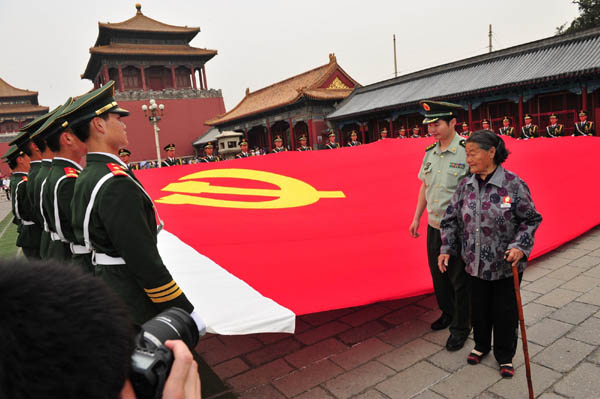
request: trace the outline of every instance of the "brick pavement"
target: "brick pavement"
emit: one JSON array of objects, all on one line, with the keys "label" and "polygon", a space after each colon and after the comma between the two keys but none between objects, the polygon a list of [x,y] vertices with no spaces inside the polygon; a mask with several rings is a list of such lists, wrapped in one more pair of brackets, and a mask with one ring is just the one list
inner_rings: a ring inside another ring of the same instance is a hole
[{"label": "brick pavement", "polygon": [[[240,398],[293,398],[308,399],[355,398],[370,399],[393,398],[527,398],[523,356],[520,345],[515,359],[516,375],[511,381],[500,378],[493,356],[487,356],[479,366],[469,366],[465,357],[474,345],[470,338],[462,350],[451,353],[443,349],[449,331],[433,332],[428,325],[440,314],[432,295],[423,296],[298,317],[296,334],[259,334],[235,337],[208,335],[198,344],[198,350]],[[544,399],[559,398],[600,398],[600,225],[589,232],[530,264],[524,275],[522,293],[536,397]]]}]

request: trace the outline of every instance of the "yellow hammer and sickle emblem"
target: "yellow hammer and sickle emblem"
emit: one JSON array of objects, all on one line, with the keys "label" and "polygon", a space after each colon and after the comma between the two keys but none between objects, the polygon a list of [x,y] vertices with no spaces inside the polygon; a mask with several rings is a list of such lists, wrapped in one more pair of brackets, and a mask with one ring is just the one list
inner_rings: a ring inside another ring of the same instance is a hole
[{"label": "yellow hammer and sickle emblem", "polygon": [[[322,198],[346,198],[342,191],[319,191],[310,185],[300,180],[293,178],[269,172],[246,169],[212,169],[191,174],[178,179],[184,182],[171,183],[161,190],[176,193],[160,198],[155,202],[179,205],[185,204],[229,208],[256,209],[280,209],[306,206],[315,203]],[[241,188],[212,185],[208,182],[194,180],[203,178],[235,178],[266,182],[275,185],[280,189],[259,189]],[[264,201],[252,202],[215,199],[197,196],[202,193],[224,194],[273,197],[276,198]]]}]

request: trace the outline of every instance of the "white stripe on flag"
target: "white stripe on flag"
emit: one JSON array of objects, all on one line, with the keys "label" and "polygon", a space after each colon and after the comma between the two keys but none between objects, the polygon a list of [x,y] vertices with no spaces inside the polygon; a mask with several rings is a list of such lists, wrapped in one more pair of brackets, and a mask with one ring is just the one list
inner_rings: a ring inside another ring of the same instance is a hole
[{"label": "white stripe on flag", "polygon": [[224,269],[207,257],[199,253],[170,232],[163,230],[158,235],[158,248],[163,261],[171,273],[174,279],[194,306],[195,310],[207,325],[207,332],[225,335],[236,335],[266,332],[284,332],[293,333],[295,329],[295,314],[290,310],[265,297],[249,285]]}]

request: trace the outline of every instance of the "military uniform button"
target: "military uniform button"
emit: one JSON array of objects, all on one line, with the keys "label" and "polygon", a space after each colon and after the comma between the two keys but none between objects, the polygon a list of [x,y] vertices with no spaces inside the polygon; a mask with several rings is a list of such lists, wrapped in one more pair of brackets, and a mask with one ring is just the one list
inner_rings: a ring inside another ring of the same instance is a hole
[{"label": "military uniform button", "polygon": [[442,155],[439,157],[443,159],[445,157]]},{"label": "military uniform button", "polygon": [[438,174],[441,173],[441,170],[438,170],[437,172]]},{"label": "military uniform button", "polygon": [[456,172],[455,171],[454,176],[457,176],[458,173]]}]

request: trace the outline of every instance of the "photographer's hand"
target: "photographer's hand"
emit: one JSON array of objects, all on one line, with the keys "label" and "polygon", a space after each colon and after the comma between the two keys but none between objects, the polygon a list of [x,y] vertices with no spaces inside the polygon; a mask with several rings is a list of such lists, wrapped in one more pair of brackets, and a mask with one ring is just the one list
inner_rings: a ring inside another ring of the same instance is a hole
[{"label": "photographer's hand", "polygon": [[174,360],[170,373],[166,381],[163,393],[163,399],[201,399],[201,383],[197,368],[197,364],[193,359],[191,352],[183,341],[177,340],[165,341],[165,346],[173,352]]}]

